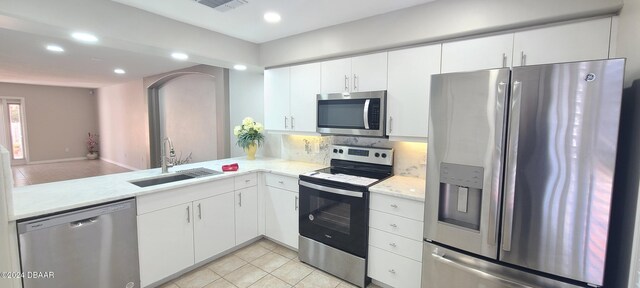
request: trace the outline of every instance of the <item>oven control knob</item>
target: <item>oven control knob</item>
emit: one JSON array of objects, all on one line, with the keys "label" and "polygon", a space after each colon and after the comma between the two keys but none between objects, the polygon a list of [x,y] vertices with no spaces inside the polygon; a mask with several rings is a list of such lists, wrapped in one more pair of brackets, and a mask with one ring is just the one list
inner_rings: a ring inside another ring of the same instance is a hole
[{"label": "oven control knob", "polygon": [[337,153],[338,151],[338,149],[333,149],[333,153]]},{"label": "oven control knob", "polygon": [[375,153],[374,156],[376,157],[380,157],[380,153]]},{"label": "oven control knob", "polygon": [[387,154],[385,153],[383,153],[381,154],[382,158],[386,158],[387,156]]},{"label": "oven control knob", "polygon": [[343,149],[339,149],[339,153],[342,154],[343,153]]},{"label": "oven control knob", "polygon": [[310,221],[313,221],[314,220],[314,216],[311,214],[310,213],[308,217]]}]

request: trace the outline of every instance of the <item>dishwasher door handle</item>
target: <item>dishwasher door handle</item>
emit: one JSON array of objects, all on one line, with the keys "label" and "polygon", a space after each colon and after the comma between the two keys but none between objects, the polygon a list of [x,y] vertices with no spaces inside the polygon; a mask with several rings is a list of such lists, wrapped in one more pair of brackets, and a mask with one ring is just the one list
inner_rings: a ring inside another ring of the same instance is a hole
[{"label": "dishwasher door handle", "polygon": [[91,218],[76,221],[70,223],[71,228],[78,228],[98,222],[98,217],[93,217]]}]

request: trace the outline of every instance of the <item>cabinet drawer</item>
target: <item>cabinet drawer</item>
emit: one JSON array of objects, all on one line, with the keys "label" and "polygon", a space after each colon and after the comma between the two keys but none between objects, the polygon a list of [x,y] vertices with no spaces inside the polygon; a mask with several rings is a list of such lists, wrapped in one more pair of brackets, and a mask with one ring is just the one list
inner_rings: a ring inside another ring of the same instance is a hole
[{"label": "cabinet drawer", "polygon": [[256,173],[252,173],[250,174],[238,176],[234,178],[235,182],[235,190],[239,190],[245,188],[257,185],[257,175]]},{"label": "cabinet drawer", "polygon": [[369,232],[369,245],[412,259],[419,262],[422,262],[422,253],[423,243],[420,241],[410,239],[376,229],[370,227]]},{"label": "cabinet drawer", "polygon": [[370,193],[370,209],[372,209],[408,218],[420,221],[423,221],[424,213],[424,203],[422,202],[386,195],[375,193]]},{"label": "cabinet drawer", "polygon": [[268,173],[270,174],[266,174],[266,185],[274,187],[284,189],[295,192],[298,192],[299,189],[298,184],[298,178],[289,177],[275,174]]},{"label": "cabinet drawer", "polygon": [[369,226],[386,232],[406,237],[418,241],[422,241],[423,237],[423,222],[394,215],[374,210],[370,210],[370,219]]},{"label": "cabinet drawer", "polygon": [[422,263],[391,253],[373,246],[369,246],[368,263],[368,276],[374,279],[394,287],[411,288],[419,288],[421,281]]},{"label": "cabinet drawer", "polygon": [[234,178],[226,178],[209,182],[191,185],[137,197],[137,214],[139,215],[158,210],[210,197],[230,192],[234,190]]}]

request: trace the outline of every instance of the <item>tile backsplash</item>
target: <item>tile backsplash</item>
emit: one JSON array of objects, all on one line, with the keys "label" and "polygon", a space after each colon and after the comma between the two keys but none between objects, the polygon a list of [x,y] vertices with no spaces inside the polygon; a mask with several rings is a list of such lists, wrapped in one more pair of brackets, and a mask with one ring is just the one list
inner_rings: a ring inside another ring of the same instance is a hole
[{"label": "tile backsplash", "polygon": [[394,174],[397,175],[424,178],[426,177],[426,163],[427,143],[399,142],[394,142],[381,138],[352,137],[344,136],[312,136],[290,135],[282,135],[281,144],[281,158],[294,161],[299,161],[317,163],[329,165],[330,159],[330,148],[332,144],[354,145],[372,147],[393,148],[395,156],[394,163]]}]

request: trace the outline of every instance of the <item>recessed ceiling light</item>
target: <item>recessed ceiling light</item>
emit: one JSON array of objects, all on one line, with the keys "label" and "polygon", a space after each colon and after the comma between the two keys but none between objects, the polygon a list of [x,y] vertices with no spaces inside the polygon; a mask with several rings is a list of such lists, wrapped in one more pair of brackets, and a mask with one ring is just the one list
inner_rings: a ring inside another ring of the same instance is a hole
[{"label": "recessed ceiling light", "polygon": [[88,33],[80,32],[75,32],[70,35],[76,40],[88,43],[94,43],[98,41],[98,38],[94,35]]},{"label": "recessed ceiling light", "polygon": [[61,47],[57,45],[51,44],[50,44],[46,46],[46,49],[53,52],[64,52],[64,49]]},{"label": "recessed ceiling light", "polygon": [[187,54],[179,52],[175,52],[170,55],[175,59],[180,60],[186,60],[190,57]]},{"label": "recessed ceiling light", "polygon": [[264,14],[264,20],[268,22],[269,23],[277,23],[281,21],[281,15],[275,12],[268,12]]},{"label": "recessed ceiling light", "polygon": [[124,74],[126,73],[125,70],[118,68],[116,69],[114,69],[114,73],[119,74]]},{"label": "recessed ceiling light", "polygon": [[243,71],[247,69],[248,68],[244,65],[241,64],[237,64],[232,67],[236,70],[238,70]]}]

